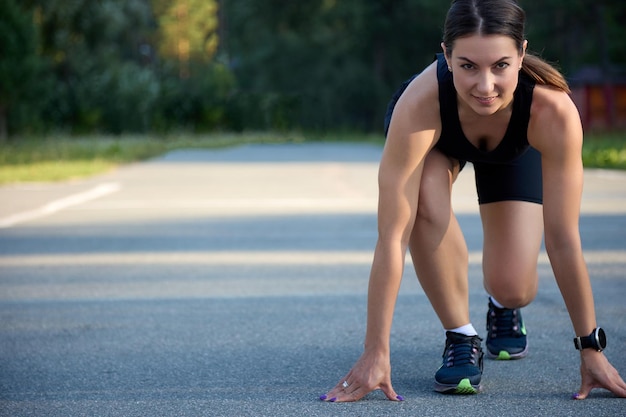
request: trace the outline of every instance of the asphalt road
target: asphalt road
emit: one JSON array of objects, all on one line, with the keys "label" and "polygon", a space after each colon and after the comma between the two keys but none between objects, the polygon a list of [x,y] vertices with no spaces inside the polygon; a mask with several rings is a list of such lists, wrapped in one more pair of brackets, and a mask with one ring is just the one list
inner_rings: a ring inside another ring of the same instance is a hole
[{"label": "asphalt road", "polygon": [[[544,253],[540,256],[540,295],[524,310],[531,352],[523,361],[485,363],[483,394],[457,397],[439,395],[432,390],[433,375],[440,363],[444,334],[408,263],[398,301],[392,334],[393,387],[407,399],[403,403],[388,402],[379,391],[354,404],[323,403],[317,397],[335,384],[359,356],[364,335],[367,280],[376,234],[376,171],[381,148],[368,144],[319,144],[253,145],[216,151],[197,150],[179,151],[149,162],[130,165],[90,179],[57,184],[40,184],[0,187],[0,416],[291,416],[625,416],[626,402],[598,389],[585,401],[570,400],[579,385],[578,356],[572,345],[573,331]],[[581,231],[596,298],[598,321],[609,333],[608,359],[626,377],[626,174],[589,169],[586,174]],[[454,203],[470,249],[470,295],[472,320],[484,335],[487,299],[482,286],[480,265],[482,238],[470,165],[457,182]]]}]

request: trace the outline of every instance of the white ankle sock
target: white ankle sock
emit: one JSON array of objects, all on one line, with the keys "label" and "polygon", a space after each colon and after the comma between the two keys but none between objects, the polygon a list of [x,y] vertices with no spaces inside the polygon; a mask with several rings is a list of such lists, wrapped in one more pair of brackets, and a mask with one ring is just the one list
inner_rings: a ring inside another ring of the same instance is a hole
[{"label": "white ankle sock", "polygon": [[507,308],[502,305],[496,300],[495,300],[493,296],[490,296],[490,301],[491,299],[492,304],[498,308],[502,309]]},{"label": "white ankle sock", "polygon": [[476,336],[477,334],[476,330],[475,329],[471,323],[452,329],[444,329],[447,331],[458,333],[468,336]]}]

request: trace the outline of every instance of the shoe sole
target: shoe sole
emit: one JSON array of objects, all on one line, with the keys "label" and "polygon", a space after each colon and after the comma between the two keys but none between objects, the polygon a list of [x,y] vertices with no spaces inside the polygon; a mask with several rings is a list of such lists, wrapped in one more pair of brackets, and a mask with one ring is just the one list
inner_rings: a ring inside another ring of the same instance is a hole
[{"label": "shoe sole", "polygon": [[492,353],[489,349],[486,349],[486,355],[488,359],[499,360],[516,360],[521,359],[527,356],[528,350],[528,346],[526,346],[524,350],[518,353],[512,354],[504,350],[502,350],[496,354]]},{"label": "shoe sole", "polygon": [[482,388],[480,384],[476,385],[472,385],[468,379],[464,378],[457,384],[441,384],[435,381],[435,391],[445,394],[468,395],[478,394]]}]

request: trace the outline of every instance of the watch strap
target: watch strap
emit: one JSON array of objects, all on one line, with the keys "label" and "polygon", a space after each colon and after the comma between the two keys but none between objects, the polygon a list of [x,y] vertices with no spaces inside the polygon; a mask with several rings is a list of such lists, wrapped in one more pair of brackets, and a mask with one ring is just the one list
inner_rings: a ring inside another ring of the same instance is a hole
[{"label": "watch strap", "polygon": [[595,328],[589,336],[575,337],[573,341],[576,349],[581,350],[589,348],[592,348],[596,350],[601,351],[606,347],[606,337],[603,329],[598,327],[599,328]]},{"label": "watch strap", "polygon": [[594,347],[593,344],[591,336],[584,336],[582,337],[578,337],[574,338],[574,344],[577,350],[581,350]]}]

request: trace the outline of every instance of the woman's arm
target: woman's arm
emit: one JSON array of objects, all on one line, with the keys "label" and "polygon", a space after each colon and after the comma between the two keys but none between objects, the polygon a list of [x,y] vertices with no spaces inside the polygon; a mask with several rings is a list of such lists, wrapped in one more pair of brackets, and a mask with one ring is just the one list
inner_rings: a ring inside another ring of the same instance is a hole
[{"label": "woman's arm", "polygon": [[[403,271],[408,241],[416,215],[423,162],[428,152],[434,145],[440,126],[438,104],[438,88],[435,65],[431,65],[421,74],[412,81],[396,105],[391,122],[379,169],[378,238],[369,279],[367,324],[364,351],[361,357],[346,376],[330,391],[323,398],[334,401],[356,401],[375,389],[382,389],[389,399],[397,400],[398,396],[392,388],[390,379],[389,342],[393,314]],[[348,389],[343,386],[344,380],[348,385]]]},{"label": "woman's arm", "polygon": [[588,335],[596,326],[595,312],[590,282],[583,256],[579,230],[579,221],[583,182],[582,149],[582,129],[577,110],[567,94],[541,88],[536,88],[529,132],[529,140],[542,154],[545,243],[551,265],[572,321],[575,332],[580,335]]},{"label": "woman's arm", "polygon": [[[566,94],[542,87],[536,87],[531,112],[531,121],[529,125],[529,141],[542,154],[544,224],[546,248],[554,274],[570,316],[576,336],[587,336],[597,325],[592,290],[586,265],[583,256],[579,227],[580,208],[583,184],[582,145],[583,134],[578,112],[572,101]],[[575,398],[584,399],[594,387],[603,387],[622,397],[626,396],[626,385],[615,369],[610,365],[602,353],[589,348],[581,351],[581,370],[582,382],[581,387]]]},{"label": "woman's arm", "polygon": [[412,115],[414,106],[408,105],[401,99],[394,113],[379,169],[378,238],[371,271],[368,295],[368,303],[367,332],[365,342],[366,349],[388,350],[388,341],[395,302],[403,271],[405,256],[410,235],[416,216],[421,177],[424,159],[434,142],[434,130],[418,129],[415,125],[425,125],[414,119],[424,117],[423,112],[420,116]]}]

